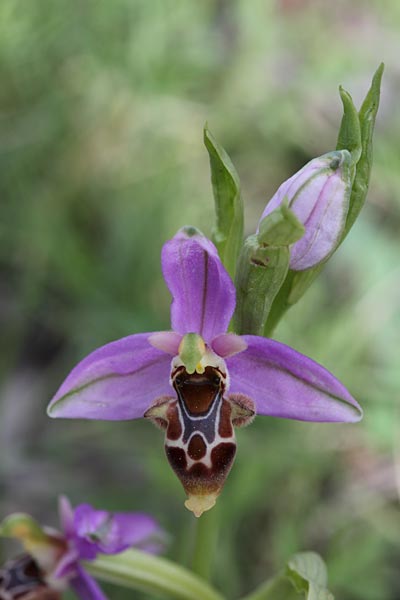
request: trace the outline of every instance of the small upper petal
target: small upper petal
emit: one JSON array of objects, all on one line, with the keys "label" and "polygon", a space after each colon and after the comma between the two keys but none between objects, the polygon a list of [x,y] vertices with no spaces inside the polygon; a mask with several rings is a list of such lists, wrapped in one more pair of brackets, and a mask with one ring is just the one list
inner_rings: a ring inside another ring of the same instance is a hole
[{"label": "small upper petal", "polygon": [[173,298],[171,308],[171,321],[173,329],[181,334],[190,333],[196,333],[202,336],[207,343],[219,334],[226,332],[235,307],[235,289],[231,279],[220,259],[217,250],[213,244],[195,228],[186,227],[182,229],[169,241],[164,246],[162,252],[162,265],[164,277]]},{"label": "small upper petal", "polygon": [[222,334],[213,339],[211,345],[213,351],[221,357],[224,358],[235,355],[236,354],[242,352],[247,349],[247,344],[243,337],[232,333],[228,333],[226,334]]},{"label": "small upper petal", "polygon": [[231,377],[230,392],[248,395],[255,403],[258,414],[308,421],[325,422],[354,422],[362,419],[362,409],[344,386],[327,370],[316,362],[279,342],[261,337],[243,335],[248,345],[247,350],[225,360]]},{"label": "small upper petal", "polygon": [[50,403],[48,410],[49,415],[53,417],[96,419],[105,420],[122,420],[140,418],[155,399],[171,392],[169,378],[171,356],[153,347],[148,341],[149,332],[126,337],[97,349],[79,363],[68,376]]}]

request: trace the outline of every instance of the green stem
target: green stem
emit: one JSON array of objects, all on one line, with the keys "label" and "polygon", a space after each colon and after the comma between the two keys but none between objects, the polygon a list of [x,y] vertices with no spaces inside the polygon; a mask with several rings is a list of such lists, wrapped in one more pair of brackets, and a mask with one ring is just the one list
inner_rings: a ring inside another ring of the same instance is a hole
[{"label": "green stem", "polygon": [[264,337],[271,337],[282,316],[285,314],[289,307],[287,301],[290,291],[293,279],[293,271],[289,271],[283,284],[272,304],[264,330]]},{"label": "green stem", "polygon": [[213,509],[203,514],[200,518],[196,519],[196,527],[192,563],[192,571],[206,580],[210,580],[211,569],[214,558],[218,532],[218,507],[214,507]]},{"label": "green stem", "polygon": [[284,572],[279,572],[276,576],[262,584],[252,592],[241,599],[242,600],[265,600],[270,599],[276,600],[283,597],[280,592],[283,589],[287,587],[287,579]]},{"label": "green stem", "polygon": [[223,600],[222,596],[206,582],[182,567],[166,559],[135,550],[129,550],[116,556],[102,556],[92,562],[87,562],[84,567],[96,578],[129,588],[159,595],[177,600]]}]

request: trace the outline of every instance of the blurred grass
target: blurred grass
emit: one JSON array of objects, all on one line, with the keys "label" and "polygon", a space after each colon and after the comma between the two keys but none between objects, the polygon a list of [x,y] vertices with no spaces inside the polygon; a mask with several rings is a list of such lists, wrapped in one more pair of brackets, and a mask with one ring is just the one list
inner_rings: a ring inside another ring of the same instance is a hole
[{"label": "blurred grass", "polygon": [[[341,110],[337,89],[340,82],[360,104],[377,64],[384,59],[386,68],[375,146],[375,164],[368,203],[353,231],[318,282],[278,329],[276,337],[323,363],[344,381],[366,410],[364,422],[355,426],[328,426],[261,419],[239,435],[239,455],[220,501],[221,529],[214,578],[230,598],[251,588],[279,567],[291,553],[309,548],[321,552],[328,562],[331,588],[341,600],[397,600],[400,595],[398,572],[400,549],[398,498],[396,441],[399,436],[399,345],[400,115],[397,109],[400,81],[400,12],[398,2],[363,2],[291,0],[129,1],[99,2],[68,0],[30,2],[3,0],[0,7],[0,300],[1,349],[0,468],[1,513],[25,509],[55,525],[55,497],[63,491],[76,503],[88,501],[100,507],[151,510],[171,534],[170,555],[186,561],[191,548],[183,533],[193,527],[193,519],[183,508],[183,493],[164,459],[162,436],[147,423],[86,423],[48,420],[44,413],[48,399],[74,363],[96,346],[129,333],[169,327],[169,298],[160,274],[159,256],[162,243],[184,224],[192,223],[210,234],[213,217],[207,155],[202,145],[202,126],[205,121],[230,154],[242,178],[248,233],[253,230],[265,203],[279,184],[309,159],[334,148]],[[131,594],[110,588],[111,598],[122,600]]]}]

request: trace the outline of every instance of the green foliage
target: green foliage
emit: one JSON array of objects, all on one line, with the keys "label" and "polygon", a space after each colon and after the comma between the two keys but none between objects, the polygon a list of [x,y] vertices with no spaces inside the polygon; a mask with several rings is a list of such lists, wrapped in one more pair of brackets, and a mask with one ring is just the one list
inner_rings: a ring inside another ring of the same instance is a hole
[{"label": "green foliage", "polygon": [[262,335],[272,304],[284,281],[288,272],[290,256],[289,245],[300,239],[304,232],[304,227],[288,207],[287,202],[283,202],[280,206],[264,218],[261,223],[258,234],[248,237],[244,244],[239,258],[235,283],[237,294],[237,302],[234,317],[234,328],[237,333]]},{"label": "green foliage", "polygon": [[286,573],[298,592],[304,592],[306,600],[334,600],[333,595],[326,589],[327,583],[327,570],[325,564],[318,554],[311,552],[305,552],[294,555],[288,562]]},{"label": "green foliage", "polygon": [[206,125],[204,129],[204,142],[210,157],[211,178],[216,210],[216,224],[213,234],[213,239],[218,249],[221,258],[232,278],[234,277],[236,265],[243,239],[243,205],[241,195],[239,177],[233,164],[227,153],[214,138]]},{"label": "green foliage", "polygon": [[[348,233],[354,223],[362,208],[366,198],[368,190],[372,165],[372,148],[373,136],[376,118],[379,106],[382,75],[384,70],[383,62],[379,67],[374,75],[371,85],[359,112],[359,116],[361,139],[361,153],[356,165],[356,172],[350,202],[349,212],[347,218],[346,229],[344,235]],[[355,126],[354,128],[358,136],[358,130]],[[344,141],[339,138],[338,143]],[[357,148],[357,156],[359,151]]]}]

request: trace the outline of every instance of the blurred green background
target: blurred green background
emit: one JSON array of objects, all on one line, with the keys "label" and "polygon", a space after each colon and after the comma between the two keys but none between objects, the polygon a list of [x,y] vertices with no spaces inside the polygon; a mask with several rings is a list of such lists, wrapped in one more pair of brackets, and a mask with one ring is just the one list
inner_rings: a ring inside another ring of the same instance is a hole
[{"label": "blurred green background", "polygon": [[[0,7],[0,447],[0,516],[22,509],[55,526],[56,495],[66,493],[74,503],[90,502],[100,508],[152,511],[170,534],[169,556],[187,563],[195,519],[183,507],[184,493],[164,458],[162,435],[148,422],[105,423],[49,420],[44,413],[47,402],[75,362],[97,346],[130,333],[169,328],[169,296],[161,276],[159,256],[162,244],[184,224],[194,224],[210,235],[214,216],[207,154],[201,141],[204,121],[231,156],[242,180],[247,234],[252,232],[265,204],[281,182],[311,158],[334,149],[342,111],[337,88],[342,83],[359,106],[380,61],[387,63],[375,138],[375,163],[367,204],[350,235],[317,282],[277,329],[276,337],[321,362],[341,378],[365,409],[365,419],[358,425],[320,425],[261,418],[238,435],[238,458],[219,501],[220,533],[213,572],[215,583],[233,599],[279,569],[292,552],[311,549],[321,553],[328,565],[330,587],[339,600],[398,600],[400,596],[400,449],[399,445],[400,335],[400,111],[400,6],[398,2],[323,0],[112,0],[2,0]],[[111,599],[132,599],[133,593],[108,587]]]}]

